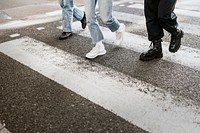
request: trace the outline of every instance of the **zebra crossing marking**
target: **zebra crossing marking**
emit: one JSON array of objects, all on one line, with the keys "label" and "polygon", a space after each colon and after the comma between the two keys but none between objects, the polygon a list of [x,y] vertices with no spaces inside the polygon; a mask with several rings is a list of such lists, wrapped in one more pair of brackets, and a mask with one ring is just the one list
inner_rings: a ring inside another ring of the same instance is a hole
[{"label": "zebra crossing marking", "polygon": [[6,130],[8,129],[4,127],[6,126],[5,123],[3,124],[0,123],[0,133],[10,133],[10,131]]},{"label": "zebra crossing marking", "polygon": [[[200,50],[198,49],[192,48],[185,46],[182,45],[178,52],[174,53],[170,53],[168,50],[169,44],[169,42],[164,42],[162,43],[163,51],[163,55],[164,53],[163,59],[168,61],[183,65],[194,69],[200,71]],[[126,32],[125,33],[124,40],[121,46],[122,47],[133,50],[133,51],[140,52],[140,53],[146,51],[148,48],[150,43],[147,38],[147,37],[142,36]],[[112,33],[108,28],[102,27],[101,28],[105,38],[104,41],[105,43],[116,45],[114,44],[115,40],[115,33]],[[80,35],[86,37],[90,37],[90,34],[87,26],[85,30],[82,30],[80,23],[81,22],[75,22],[72,24],[73,28],[74,32],[75,32]],[[61,27],[57,27],[58,29],[62,29]]]},{"label": "zebra crossing marking", "polygon": [[[48,12],[44,14],[31,16],[27,17],[28,20],[17,20],[11,21],[7,23],[4,23],[0,25],[0,29],[9,29],[13,28],[20,27],[28,26],[38,24],[49,22],[57,21],[61,19],[61,14],[62,14],[61,10],[55,10],[57,11],[49,12]],[[185,16],[187,16],[200,17],[200,12],[187,10],[180,9],[176,9],[176,11],[179,15],[179,13]],[[124,0],[122,1],[116,1],[112,4],[115,5],[122,5],[122,4],[127,2],[131,4],[132,5],[130,5],[126,7],[132,8],[136,8],[143,9],[143,4],[138,4],[140,3],[133,4],[135,2],[130,2],[130,0]],[[180,28],[184,30],[188,30],[188,33],[194,33],[192,34],[198,33],[199,36],[199,32],[195,32],[200,30],[200,29],[198,25],[195,26],[197,29],[190,27],[195,27],[188,24],[184,23],[186,24],[180,25]],[[133,19],[139,18],[139,16],[135,17],[128,22],[136,21]],[[81,6],[80,9],[83,10],[84,10],[84,6]],[[125,22],[127,18],[129,18],[128,16],[125,20]],[[125,14],[125,16],[127,15],[129,14]],[[184,28],[187,27],[186,29]],[[116,14],[115,16],[117,16]],[[117,12],[116,13],[117,15]]]},{"label": "zebra crossing marking", "polygon": [[[194,17],[198,17],[199,19],[200,15],[200,12],[196,11],[187,10],[183,9],[175,8],[174,12],[177,14],[187,16]],[[142,4],[137,3],[139,4],[134,4],[127,6],[128,8],[143,9],[144,9],[144,5]]]},{"label": "zebra crossing marking", "polygon": [[12,38],[17,37],[21,35],[17,33],[16,34],[8,35]]},{"label": "zebra crossing marking", "polygon": [[[96,63],[91,62],[82,58],[53,47],[29,37],[23,37],[21,38],[6,42],[0,44],[0,51],[5,54],[25,65],[51,79],[82,96],[120,116],[132,123],[148,131],[155,133],[167,133],[188,132],[198,133],[200,129],[199,123],[200,119],[199,113],[196,107],[187,107],[181,106],[181,103],[175,104],[172,101],[172,97],[169,93],[162,94],[154,90],[159,90],[161,89],[150,84],[136,79]],[[149,90],[149,94],[147,94],[138,90]],[[162,95],[166,98],[162,100]]]},{"label": "zebra crossing marking", "polygon": [[[113,13],[114,17],[115,15],[117,19],[122,20],[126,22],[130,22],[134,24],[134,23],[139,25],[140,27],[141,28],[145,30],[146,30],[145,19],[145,17],[143,16],[141,16],[133,14],[126,13],[115,11]],[[193,35],[200,35],[200,26],[198,25],[191,24],[187,23],[181,23],[183,22],[179,23],[179,28],[182,29],[185,33],[189,33]]]},{"label": "zebra crossing marking", "polygon": [[[93,84],[92,87],[87,90],[81,90],[91,84],[83,79],[79,80],[85,83],[82,88],[75,89],[77,93],[87,98],[87,97],[93,100],[97,97],[99,98],[96,103],[101,105],[105,108],[109,110],[113,110],[113,112],[121,116],[134,124],[139,125],[143,128],[156,133],[165,132],[173,132],[167,127],[162,128],[163,125],[160,126],[157,122],[161,121],[161,124],[169,125],[171,129],[174,128],[174,133],[177,132],[190,132],[191,129],[195,133],[199,131],[200,118],[199,113],[195,114],[194,108],[190,109],[192,110],[183,107],[179,108],[174,105],[171,105],[170,95],[167,95],[167,101],[158,101],[150,96],[143,95],[142,93],[137,92],[138,88],[144,87],[143,90],[146,86],[151,86],[150,90],[154,91],[156,89],[160,89],[153,86],[145,83],[136,79],[131,79],[136,81],[136,85],[132,85],[135,87],[125,86],[121,86],[121,84],[116,82],[116,79],[112,79],[105,77],[107,79],[104,79],[107,84],[105,86],[101,86],[102,82],[97,82],[97,84]],[[33,53],[29,51],[25,51],[21,48],[21,44],[17,43],[20,45],[14,47],[14,50],[17,49],[16,54],[19,54],[23,50],[22,54],[25,58],[27,54],[29,58],[34,59],[32,64],[26,60],[21,62],[37,70],[42,68],[42,74],[46,75],[50,78],[58,82],[65,84],[65,87],[71,86],[72,90],[76,87],[74,82],[70,80],[68,84],[63,80],[70,79],[63,76],[59,77],[62,73],[72,75],[76,80],[77,75],[71,72],[67,71],[62,67],[58,66],[59,63],[52,66],[49,70],[53,70],[53,72],[48,75],[46,70],[46,65],[52,65],[53,60],[52,62],[48,62],[40,56],[45,56],[43,55],[39,55],[38,49],[31,48]],[[164,55],[163,59],[168,60],[171,62],[178,63],[190,67],[199,71],[200,69],[200,50],[182,46],[178,53],[172,54],[168,52],[168,43],[164,41]],[[125,43],[121,46],[123,47],[131,49],[137,52],[144,52],[149,44],[146,37],[144,37],[129,33],[126,33],[127,37],[125,38],[133,38],[130,40],[125,39]],[[60,51],[58,55],[53,52],[47,53],[47,58],[56,56],[55,59],[60,59],[66,63],[60,66],[64,66],[69,63],[70,64],[72,62],[67,62],[70,58],[76,62],[83,62],[88,65],[87,68],[94,67],[94,66],[90,66],[88,62],[85,63],[81,58],[75,57],[72,55],[68,57],[68,53]],[[152,112],[147,112],[152,109],[148,106],[146,108],[150,110],[142,110],[144,112],[140,112],[140,107],[143,108],[149,103],[152,103],[147,100],[158,102],[155,106],[160,106],[160,102],[162,107],[154,108],[160,110],[156,113],[161,113],[162,118],[156,116],[155,120],[150,121],[153,116]],[[109,91],[113,91],[111,96],[118,97],[122,95],[127,99],[121,100],[121,98],[111,99],[111,102],[119,102],[122,106],[115,103],[105,103],[108,101],[101,101],[101,97],[103,100],[110,97],[110,92],[107,94],[107,91],[101,88],[107,86],[113,86]],[[115,35],[111,33],[107,28],[101,27],[105,36],[105,42],[106,42],[112,45],[115,39]],[[185,29],[188,33],[199,35],[200,33],[195,29],[200,29],[199,25],[192,25],[185,23],[181,23],[183,28],[188,26],[193,27],[188,31]],[[80,23],[78,22],[72,24],[76,31],[82,36],[90,37],[88,30],[84,31],[81,31]],[[11,56],[15,56],[7,48],[12,48],[8,42],[0,44],[0,49],[1,50],[6,51]],[[95,81],[100,79],[101,81],[103,76],[93,72],[87,71],[83,77],[91,77],[97,75],[97,79],[94,79]],[[141,16],[128,14],[133,18],[130,22],[133,22],[134,19],[138,17],[138,21],[137,24],[142,24],[145,22],[141,18]],[[132,103],[132,107],[136,107],[135,111],[131,106],[127,104],[123,105],[126,100],[129,101],[136,100]],[[168,119],[170,115],[178,115],[172,119],[173,123]],[[32,39],[24,37],[26,38],[23,40],[29,40],[30,44],[34,44]],[[33,64],[40,60],[42,65]],[[138,105],[144,100],[141,97],[145,97],[144,99],[145,104]],[[51,14],[47,14],[50,16],[56,16],[56,12]],[[172,114],[162,114],[167,108],[167,112]],[[97,86],[99,86],[96,91],[91,90]],[[101,69],[102,66],[96,65],[97,69]],[[116,86],[115,86],[106,82],[116,83]],[[30,55],[36,52],[37,57]],[[94,95],[104,92],[100,95],[94,97]],[[55,71],[61,71],[60,73],[54,74]],[[129,98],[124,96],[131,96],[136,98]],[[146,120],[151,122],[147,123],[142,122]],[[5,44],[9,44],[8,46],[1,46]],[[131,46],[133,45],[132,41],[137,45]],[[40,42],[38,42],[37,46],[40,46]],[[23,60],[20,56],[18,60]],[[103,93],[108,95],[104,96],[103,97]],[[118,14],[114,16],[118,18]],[[172,106],[172,110],[168,109]],[[128,16],[125,21],[128,21]],[[72,68],[75,66],[68,66]],[[106,71],[108,69],[103,67]],[[121,18],[122,21],[125,18]],[[13,40],[14,42],[19,40]],[[48,50],[49,46],[46,47]],[[89,92],[92,94],[87,94]],[[140,103],[135,103],[138,101]],[[115,71],[112,73],[116,73]],[[180,57],[183,56],[184,58]],[[41,62],[46,61],[43,63]]]},{"label": "zebra crossing marking", "polygon": [[40,27],[36,28],[36,29],[40,31],[45,29],[45,27]]}]

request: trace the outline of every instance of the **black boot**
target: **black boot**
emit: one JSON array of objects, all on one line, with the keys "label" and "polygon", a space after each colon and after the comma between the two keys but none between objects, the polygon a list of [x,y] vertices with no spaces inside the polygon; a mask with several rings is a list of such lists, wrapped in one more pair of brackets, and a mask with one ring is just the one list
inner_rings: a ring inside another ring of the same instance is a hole
[{"label": "black boot", "polygon": [[162,40],[160,39],[161,40],[156,40],[152,41],[151,46],[153,42],[153,47],[146,52],[145,52],[141,54],[139,59],[143,61],[147,61],[152,60],[158,58],[162,58],[163,56],[161,44]]},{"label": "black boot", "polygon": [[182,38],[184,34],[182,30],[177,30],[177,32],[175,32],[175,33],[171,35],[171,39],[169,49],[169,51],[174,53],[177,52],[180,47],[181,43],[181,38]]},{"label": "black boot", "polygon": [[82,27],[82,29],[85,29],[87,24],[86,17],[86,15],[84,11],[84,15],[81,21]]}]

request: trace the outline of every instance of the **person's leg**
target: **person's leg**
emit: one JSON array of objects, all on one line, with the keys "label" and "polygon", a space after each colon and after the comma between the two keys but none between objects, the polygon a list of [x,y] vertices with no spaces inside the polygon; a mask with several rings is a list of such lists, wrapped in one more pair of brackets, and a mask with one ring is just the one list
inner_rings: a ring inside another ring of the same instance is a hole
[{"label": "person's leg", "polygon": [[158,15],[158,9],[159,1],[161,0],[145,0],[144,3],[144,11],[146,22],[146,26],[148,34],[148,37],[149,41],[157,40],[162,38],[164,36],[164,32],[162,27],[159,22]]},{"label": "person's leg", "polygon": [[100,15],[102,20],[111,31],[113,32],[117,31],[120,26],[120,23],[119,22],[112,14],[113,1],[111,0],[98,0],[99,8]]},{"label": "person's leg", "polygon": [[106,25],[112,32],[116,32],[116,44],[119,45],[122,43],[124,34],[125,26],[124,24],[120,23],[119,22],[112,14],[113,6],[113,1],[111,0],[98,0],[100,15],[102,20]]},{"label": "person's leg", "polygon": [[62,24],[63,32],[61,36],[58,38],[61,40],[66,39],[72,35],[72,29],[71,25],[73,20],[73,0],[59,0],[60,5],[62,9]]},{"label": "person's leg", "polygon": [[90,58],[94,58],[100,55],[102,55],[106,53],[106,51],[102,42],[103,38],[104,39],[102,31],[100,29],[98,22],[97,23],[96,12],[95,8],[96,6],[97,0],[85,0],[85,9],[87,21],[88,26],[92,40],[92,43],[96,45],[95,46],[90,52],[86,54],[86,57],[92,59]]},{"label": "person's leg", "polygon": [[104,39],[102,31],[100,29],[96,16],[96,12],[95,8],[96,6],[97,0],[85,0],[85,9],[86,15],[88,26],[90,33],[90,34],[92,38],[92,43],[95,44],[98,42],[102,41]]},{"label": "person's leg", "polygon": [[84,16],[84,12],[81,10],[75,5],[73,5],[73,17],[77,20],[79,21],[82,20],[83,16]]},{"label": "person's leg", "polygon": [[71,25],[73,20],[73,0],[60,0],[60,5],[62,9],[62,19],[63,31],[66,32],[71,32],[72,30],[72,29]]},{"label": "person's leg", "polygon": [[159,6],[158,9],[158,16],[160,24],[164,29],[170,33],[171,33],[171,40],[169,48],[170,53],[171,52],[176,52],[180,48],[181,42],[181,38],[182,38],[184,33],[183,32],[182,30],[177,29],[178,25],[177,21],[177,17],[175,13],[173,12],[175,8],[175,3],[176,5],[177,0],[160,0]]},{"label": "person's leg", "polygon": [[173,12],[175,8],[175,5],[177,0],[160,0],[158,7],[158,19],[160,24],[164,29],[172,34],[172,33],[176,32],[177,26],[178,28],[177,18],[176,14]]},{"label": "person's leg", "polygon": [[146,21],[146,26],[148,34],[148,39],[153,42],[150,44],[153,45],[148,51],[141,54],[140,56],[140,60],[145,61],[154,60],[152,59],[161,58],[163,57],[161,42],[162,42],[161,38],[164,36],[164,32],[162,27],[159,23],[158,16],[158,5],[160,0],[145,0],[144,5],[145,8],[144,9]]},{"label": "person's leg", "polygon": [[87,22],[86,21],[86,17],[85,13],[81,10],[75,5],[73,7],[73,16],[74,18],[82,23],[82,28],[85,29]]}]

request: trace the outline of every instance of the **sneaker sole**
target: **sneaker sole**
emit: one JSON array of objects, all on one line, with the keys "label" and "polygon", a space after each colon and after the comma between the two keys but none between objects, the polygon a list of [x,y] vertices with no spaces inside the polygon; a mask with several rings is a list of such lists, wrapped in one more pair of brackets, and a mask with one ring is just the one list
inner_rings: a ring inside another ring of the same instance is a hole
[{"label": "sneaker sole", "polygon": [[89,56],[91,57],[86,56],[86,58],[91,59],[96,58],[98,56],[106,54],[106,50],[94,56]]}]

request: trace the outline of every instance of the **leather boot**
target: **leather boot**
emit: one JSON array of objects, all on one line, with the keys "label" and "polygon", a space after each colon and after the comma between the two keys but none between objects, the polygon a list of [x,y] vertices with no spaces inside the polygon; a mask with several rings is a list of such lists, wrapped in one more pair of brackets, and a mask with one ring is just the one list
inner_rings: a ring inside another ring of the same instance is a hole
[{"label": "leather boot", "polygon": [[161,44],[162,40],[160,39],[158,40],[156,40],[152,41],[150,46],[152,46],[153,43],[153,47],[148,50],[148,51],[141,54],[139,59],[143,61],[147,61],[152,60],[158,58],[162,58],[163,56]]},{"label": "leather boot", "polygon": [[177,28],[177,31],[173,34],[171,35],[171,39],[169,49],[169,51],[174,53],[177,52],[180,47],[181,43],[181,38],[182,38],[184,34],[182,30],[178,30]]}]

